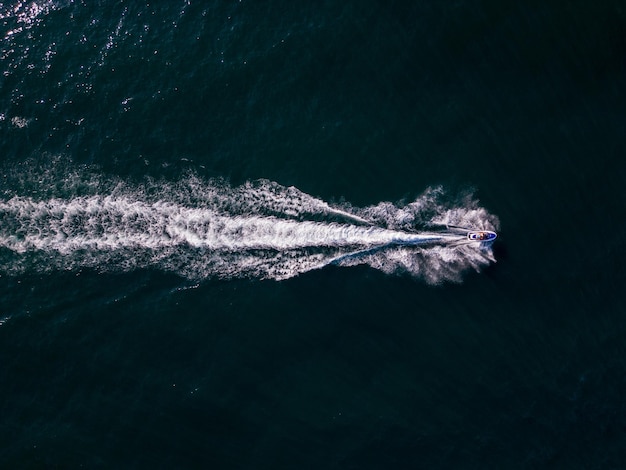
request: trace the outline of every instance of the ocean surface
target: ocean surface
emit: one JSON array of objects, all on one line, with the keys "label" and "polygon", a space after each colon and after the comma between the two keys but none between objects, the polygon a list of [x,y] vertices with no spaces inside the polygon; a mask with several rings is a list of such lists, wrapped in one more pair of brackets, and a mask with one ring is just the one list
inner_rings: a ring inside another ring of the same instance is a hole
[{"label": "ocean surface", "polygon": [[[626,468],[626,250],[626,6],[622,0],[554,2],[345,0],[308,2],[268,0],[143,1],[16,0],[0,3],[0,468],[422,469]],[[466,243],[464,231],[452,227],[499,232],[494,243]]]}]

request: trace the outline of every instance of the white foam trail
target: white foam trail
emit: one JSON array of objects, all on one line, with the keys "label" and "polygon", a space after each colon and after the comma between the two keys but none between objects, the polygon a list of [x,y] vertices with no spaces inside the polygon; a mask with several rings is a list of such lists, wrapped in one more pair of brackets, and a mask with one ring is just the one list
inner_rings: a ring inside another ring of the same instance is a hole
[{"label": "white foam trail", "polygon": [[247,216],[224,217],[207,209],[193,209],[163,202],[148,204],[123,198],[93,196],[65,201],[56,199],[36,202],[29,198],[14,198],[7,202],[0,202],[0,209],[5,219],[21,220],[18,233],[0,235],[0,246],[22,253],[32,250],[54,250],[64,254],[83,249],[111,250],[140,247],[152,249],[182,245],[213,250],[288,250],[311,247],[369,247],[393,244],[404,245],[439,241],[448,242],[461,240],[465,237],[451,234],[418,234],[395,231],[378,227],[365,227],[345,224],[284,220],[273,217]]},{"label": "white foam trail", "polygon": [[[41,200],[17,195],[0,202],[0,256],[0,272],[13,273],[34,269],[41,271],[89,267],[104,271],[154,267],[197,279],[214,276],[224,278],[248,276],[260,278],[283,279],[331,264],[344,265],[367,264],[387,272],[406,271],[435,283],[446,279],[459,280],[462,272],[468,268],[477,269],[494,260],[490,249],[475,244],[454,246],[465,238],[457,233],[415,232],[415,225],[427,225],[436,219],[466,223],[472,218],[472,227],[492,229],[489,213],[478,207],[446,209],[432,202],[436,199],[428,192],[416,201],[401,207],[388,203],[362,209],[334,207],[294,188],[286,188],[271,182],[262,181],[233,188],[223,182],[205,182],[190,176],[182,186],[154,183],[134,188],[120,183],[107,195],[56,197]],[[421,218],[425,211],[435,213],[429,221]]]}]

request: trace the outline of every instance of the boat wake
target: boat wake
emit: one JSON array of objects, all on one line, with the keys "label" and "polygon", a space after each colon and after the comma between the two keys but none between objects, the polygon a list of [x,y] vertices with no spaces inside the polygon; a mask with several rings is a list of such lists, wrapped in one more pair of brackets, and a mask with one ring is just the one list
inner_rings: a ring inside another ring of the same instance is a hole
[{"label": "boat wake", "polygon": [[155,268],[193,279],[242,277],[281,280],[330,265],[349,266],[365,264],[388,273],[408,273],[433,284],[448,280],[459,281],[467,269],[477,270],[495,260],[490,245],[467,242],[466,234],[445,230],[446,225],[460,225],[482,230],[497,229],[497,219],[467,197],[460,206],[452,207],[441,188],[431,188],[409,204],[380,203],[366,208],[354,208],[347,204],[330,204],[290,187],[264,180],[233,187],[221,180],[205,181],[192,174],[175,183],[149,180],[135,185],[91,176],[90,180],[66,177],[64,183],[43,194],[31,189],[27,195],[6,191],[0,198],[0,274],[14,275],[30,271],[44,272],[89,268],[104,272],[116,272],[145,268]]}]

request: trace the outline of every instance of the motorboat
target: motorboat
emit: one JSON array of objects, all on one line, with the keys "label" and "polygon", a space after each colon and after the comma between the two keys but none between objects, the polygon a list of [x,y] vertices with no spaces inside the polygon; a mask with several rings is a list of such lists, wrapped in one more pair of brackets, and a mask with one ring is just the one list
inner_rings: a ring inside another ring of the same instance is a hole
[{"label": "motorboat", "polygon": [[467,239],[471,241],[483,242],[487,242],[495,240],[497,236],[496,232],[490,231],[469,231],[467,234]]}]

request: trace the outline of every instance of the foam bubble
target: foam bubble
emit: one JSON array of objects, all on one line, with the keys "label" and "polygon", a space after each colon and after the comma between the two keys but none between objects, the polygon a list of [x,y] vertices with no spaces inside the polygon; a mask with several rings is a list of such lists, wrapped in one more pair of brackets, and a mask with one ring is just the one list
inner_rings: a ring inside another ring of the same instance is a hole
[{"label": "foam bubble", "polygon": [[14,127],[19,128],[23,128],[27,127],[29,123],[29,119],[17,116],[15,116],[11,118],[11,123]]}]

